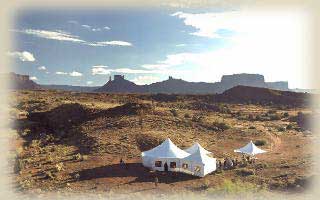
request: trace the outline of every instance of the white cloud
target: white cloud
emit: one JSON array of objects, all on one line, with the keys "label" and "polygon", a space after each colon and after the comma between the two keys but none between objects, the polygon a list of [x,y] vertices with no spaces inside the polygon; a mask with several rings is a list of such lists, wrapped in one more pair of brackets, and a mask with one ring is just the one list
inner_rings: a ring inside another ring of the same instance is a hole
[{"label": "white cloud", "polygon": [[[38,37],[52,40],[65,41],[77,43],[90,46],[104,47],[105,46],[132,46],[132,44],[128,42],[124,41],[109,41],[93,42],[89,42],[82,39],[78,36],[59,30],[55,31],[39,30],[31,29],[27,29],[25,30],[12,30],[12,31],[26,34],[31,35]],[[95,29],[95,31],[99,31],[99,29]]]},{"label": "white cloud", "polygon": [[[274,11],[244,12],[240,15],[233,13],[220,13],[191,14],[177,13],[173,16],[179,16],[184,18],[186,25],[197,27],[198,31],[192,34],[211,38],[214,37],[223,37],[215,32],[220,29],[226,29],[236,31],[236,34],[229,38],[227,43],[219,49],[215,50],[193,53],[188,52],[169,55],[164,60],[141,66],[147,69],[174,69],[178,67],[192,66],[193,70],[180,73],[180,76],[187,80],[212,82],[220,80],[221,76],[225,74],[244,73],[258,73],[264,75],[267,81],[289,80],[290,87],[296,87],[307,88],[308,81],[308,70],[304,70],[304,66],[308,66],[309,53],[308,48],[308,41],[304,38],[310,38],[310,31],[308,21],[308,17],[305,13],[296,11],[278,11]],[[209,45],[207,49],[211,49]]]},{"label": "white cloud", "polygon": [[122,41],[103,41],[101,42],[97,42],[92,45],[93,46],[110,46],[108,45],[115,46],[132,46],[132,44],[128,42]]},{"label": "white cloud", "polygon": [[182,47],[186,46],[186,44],[177,44],[176,47]]},{"label": "white cloud", "polygon": [[148,69],[164,69],[169,68],[173,66],[177,66],[182,64],[186,62],[186,61],[190,59],[190,56],[194,55],[191,53],[179,53],[181,54],[177,54],[167,55],[166,59],[162,61],[158,61],[157,63],[153,64],[146,64],[142,65],[143,68]]},{"label": "white cloud", "polygon": [[30,80],[38,80],[37,77],[33,76],[32,77],[31,75]]},{"label": "white cloud", "polygon": [[69,73],[70,76],[75,77],[79,77],[83,76],[83,74],[79,72],[75,71],[71,71],[73,72]]},{"label": "white cloud", "polygon": [[8,52],[7,54],[12,57],[20,59],[21,61],[25,61],[34,62],[35,60],[35,58],[33,54],[27,51],[20,52],[16,51],[14,52]]},{"label": "white cloud", "polygon": [[106,30],[110,30],[111,28],[107,26],[105,26],[104,29]]},{"label": "white cloud", "polygon": [[61,75],[67,75],[69,73],[63,72],[57,71],[59,72],[57,72],[54,74]]},{"label": "white cloud", "polygon": [[90,29],[92,27],[88,25],[80,25],[83,27],[87,29]]},{"label": "white cloud", "polygon": [[91,73],[92,71],[92,75],[106,75],[111,73],[110,69],[106,69],[109,67],[107,66],[100,65],[98,66],[92,66]]},{"label": "white cloud", "polygon": [[153,73],[153,71],[144,70],[140,70],[127,68],[117,68],[119,69],[115,69],[111,70],[114,72],[121,73],[138,74]]},{"label": "white cloud", "polygon": [[46,69],[46,67],[44,66],[40,66],[39,65],[38,70],[43,71],[47,70]]},{"label": "white cloud", "polygon": [[54,40],[65,41],[67,41],[79,43],[83,43],[86,41],[79,39],[79,36],[72,35],[69,33],[61,31],[53,31],[41,30],[31,29],[27,29],[25,30],[13,30],[16,32],[22,33],[35,36],[42,38]]},{"label": "white cloud", "polygon": [[97,31],[101,31],[101,29],[99,28],[92,28],[91,30],[95,32]]},{"label": "white cloud", "polygon": [[55,72],[55,74],[60,75],[68,75],[74,77],[79,77],[83,76],[83,74],[79,72],[75,71],[70,72],[70,73],[58,71],[59,72]]},{"label": "white cloud", "polygon": [[155,76],[139,76],[137,77],[133,78],[135,79],[130,80],[138,85],[150,84],[155,82],[159,81],[159,78]]},{"label": "white cloud", "polygon": [[217,32],[222,29],[241,31],[245,29],[245,27],[251,26],[250,22],[246,16],[239,11],[230,11],[228,12],[206,13],[200,13],[198,14],[179,12],[174,13],[170,16],[174,16],[184,20],[185,25],[194,27],[197,31],[189,34],[199,36],[213,38],[219,38],[223,37]]},{"label": "white cloud", "polygon": [[92,85],[93,83],[93,81],[87,81],[86,84],[88,85]]}]

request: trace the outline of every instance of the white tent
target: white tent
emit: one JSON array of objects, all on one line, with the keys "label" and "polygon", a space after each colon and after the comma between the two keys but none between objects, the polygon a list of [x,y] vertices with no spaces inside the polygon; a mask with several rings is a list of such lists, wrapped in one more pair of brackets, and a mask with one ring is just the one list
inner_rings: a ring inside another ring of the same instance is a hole
[{"label": "white tent", "polygon": [[158,171],[164,171],[165,169],[164,167],[166,162],[168,167],[168,171],[179,171],[180,161],[180,159],[189,156],[190,154],[182,150],[172,143],[172,142],[168,137],[163,143],[156,147],[150,150],[141,153],[142,158],[142,162],[144,166]]},{"label": "white tent", "polygon": [[180,171],[182,172],[191,174],[196,176],[203,177],[207,174],[211,173],[211,172],[216,170],[216,159],[208,156],[205,152],[200,150],[200,148],[199,148],[192,154],[182,159],[181,160],[181,167]]},{"label": "white tent", "polygon": [[207,149],[205,149],[198,143],[194,143],[194,145],[193,145],[187,149],[183,150],[191,154],[195,153],[197,150],[200,150],[201,153],[207,154],[211,154],[211,152],[206,150]]},{"label": "white tent", "polygon": [[266,151],[259,148],[251,141],[247,144],[247,145],[239,149],[234,150],[234,152],[242,153],[247,154],[251,156],[253,156],[257,154],[263,153],[267,152]]}]

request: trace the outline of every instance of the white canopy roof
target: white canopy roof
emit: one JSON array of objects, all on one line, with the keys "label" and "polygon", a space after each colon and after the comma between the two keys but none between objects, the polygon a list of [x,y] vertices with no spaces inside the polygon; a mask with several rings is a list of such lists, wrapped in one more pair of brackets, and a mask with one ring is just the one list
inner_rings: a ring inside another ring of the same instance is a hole
[{"label": "white canopy roof", "polygon": [[183,160],[189,161],[191,162],[200,163],[204,164],[209,163],[213,160],[215,159],[208,156],[207,155],[207,154],[199,149],[197,149],[194,153],[182,159]]},{"label": "white canopy roof", "polygon": [[163,143],[156,147],[150,150],[143,152],[142,151],[142,156],[156,157],[159,158],[183,158],[189,156],[190,154],[177,147],[168,137]]},{"label": "white canopy roof", "polygon": [[206,150],[207,149],[205,149],[198,143],[194,143],[192,146],[184,150],[185,151],[191,154],[195,153],[198,149],[201,153],[207,154],[211,154],[211,152]]},{"label": "white canopy roof", "polygon": [[265,153],[266,151],[259,148],[251,141],[247,144],[247,145],[239,149],[234,150],[234,152],[243,153],[254,156],[254,155],[262,153]]}]

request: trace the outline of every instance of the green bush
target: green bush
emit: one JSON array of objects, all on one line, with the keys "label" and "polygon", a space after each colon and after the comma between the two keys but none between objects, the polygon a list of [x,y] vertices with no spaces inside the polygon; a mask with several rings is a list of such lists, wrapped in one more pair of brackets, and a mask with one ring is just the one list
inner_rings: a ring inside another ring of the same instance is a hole
[{"label": "green bush", "polygon": [[283,132],[286,130],[284,127],[278,127],[278,131]]}]

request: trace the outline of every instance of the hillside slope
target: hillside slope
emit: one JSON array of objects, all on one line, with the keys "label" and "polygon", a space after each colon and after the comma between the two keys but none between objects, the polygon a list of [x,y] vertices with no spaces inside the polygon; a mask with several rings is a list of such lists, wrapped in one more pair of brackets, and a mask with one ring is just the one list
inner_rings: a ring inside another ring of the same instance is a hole
[{"label": "hillside slope", "polygon": [[298,106],[308,105],[311,96],[309,94],[286,91],[274,90],[266,88],[262,88],[246,86],[236,86],[216,96],[217,100],[219,101],[237,103],[250,103],[271,104],[269,103],[280,104]]}]

